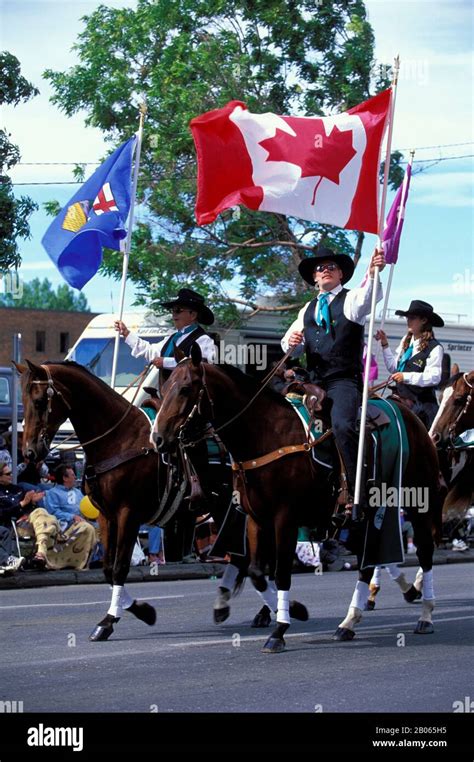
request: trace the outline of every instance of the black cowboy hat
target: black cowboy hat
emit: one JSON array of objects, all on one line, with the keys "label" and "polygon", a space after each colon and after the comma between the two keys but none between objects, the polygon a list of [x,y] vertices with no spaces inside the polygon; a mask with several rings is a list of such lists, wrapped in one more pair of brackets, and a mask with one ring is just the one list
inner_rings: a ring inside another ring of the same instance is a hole
[{"label": "black cowboy hat", "polygon": [[431,326],[436,327],[443,327],[444,323],[443,319],[433,311],[432,305],[422,300],[412,300],[407,311],[396,310],[395,315],[408,317],[413,316],[426,317]]},{"label": "black cowboy hat", "polygon": [[298,267],[300,274],[307,283],[314,286],[314,270],[317,264],[324,260],[331,260],[340,267],[342,274],[341,284],[345,284],[352,277],[355,267],[353,260],[349,255],[337,253],[330,249],[320,246],[314,250],[314,256],[302,259]]},{"label": "black cowboy hat", "polygon": [[214,316],[212,312],[205,304],[204,297],[192,290],[187,288],[183,288],[179,290],[177,297],[173,300],[168,302],[162,303],[162,307],[168,310],[178,306],[183,307],[187,307],[197,312],[197,321],[206,325],[211,325],[214,321]]}]

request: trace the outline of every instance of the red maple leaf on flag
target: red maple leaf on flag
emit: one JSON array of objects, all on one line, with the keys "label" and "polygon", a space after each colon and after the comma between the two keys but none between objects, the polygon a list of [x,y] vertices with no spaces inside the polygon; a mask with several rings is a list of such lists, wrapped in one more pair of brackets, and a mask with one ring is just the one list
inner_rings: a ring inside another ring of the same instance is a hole
[{"label": "red maple leaf on flag", "polygon": [[274,137],[265,139],[259,143],[268,153],[267,161],[282,161],[291,163],[300,167],[302,171],[301,177],[319,177],[313,193],[312,205],[314,205],[317,188],[324,177],[339,185],[339,175],[356,153],[352,144],[352,130],[342,132],[335,124],[328,136],[324,129],[322,119],[308,119],[296,117],[281,117],[292,129],[297,134],[294,136],[278,128]]}]

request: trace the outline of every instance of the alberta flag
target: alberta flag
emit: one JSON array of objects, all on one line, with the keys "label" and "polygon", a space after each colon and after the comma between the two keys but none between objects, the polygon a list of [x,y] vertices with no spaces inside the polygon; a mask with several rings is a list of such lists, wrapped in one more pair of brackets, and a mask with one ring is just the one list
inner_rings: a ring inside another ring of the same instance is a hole
[{"label": "alberta flag", "polygon": [[377,233],[380,150],[391,102],[391,88],[345,112],[328,117],[306,117],[282,116],[271,113],[252,114],[243,102],[233,101],[222,108],[197,116],[190,124],[196,146],[198,165],[198,191],[196,205],[196,217],[199,225],[212,223],[220,212],[241,203],[249,209],[283,214],[355,230]]},{"label": "alberta flag", "polygon": [[120,241],[126,237],[127,232],[125,227],[131,202],[131,183],[132,159],[137,137],[133,137],[117,148],[73,196],[50,225],[42,240],[43,246],[67,283],[75,288],[80,289],[95,275],[102,261],[102,247],[120,250]]}]

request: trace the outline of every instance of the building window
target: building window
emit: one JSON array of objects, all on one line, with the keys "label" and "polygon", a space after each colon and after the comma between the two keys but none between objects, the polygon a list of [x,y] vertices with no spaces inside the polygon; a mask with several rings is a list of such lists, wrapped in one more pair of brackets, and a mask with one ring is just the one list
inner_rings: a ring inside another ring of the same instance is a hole
[{"label": "building window", "polygon": [[61,332],[60,335],[60,345],[59,349],[60,353],[65,354],[66,354],[69,348],[69,332]]},{"label": "building window", "polygon": [[46,350],[46,332],[44,331],[36,331],[36,352],[45,352]]}]

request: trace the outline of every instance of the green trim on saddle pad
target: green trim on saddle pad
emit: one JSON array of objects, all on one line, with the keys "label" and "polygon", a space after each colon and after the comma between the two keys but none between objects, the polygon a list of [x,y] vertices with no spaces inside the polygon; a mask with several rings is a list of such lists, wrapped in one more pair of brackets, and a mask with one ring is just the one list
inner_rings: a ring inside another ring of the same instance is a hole
[{"label": "green trim on saddle pad", "polygon": [[382,399],[371,399],[369,404],[383,411],[390,419],[390,425],[381,426],[376,437],[381,439],[383,457],[382,464],[382,474],[378,475],[378,480],[385,482],[389,485],[399,487],[399,482],[400,454],[401,456],[401,471],[402,477],[405,470],[409,455],[409,447],[406,429],[402,414],[397,405],[386,400]]},{"label": "green trim on saddle pad", "polygon": [[[328,468],[334,468],[334,447],[331,437],[319,446],[313,448],[312,455],[318,462]],[[300,395],[292,394],[288,394],[285,398],[293,407],[303,424],[305,429],[305,433],[307,432],[310,420],[310,416],[309,412],[303,403],[304,398]],[[320,438],[324,432],[320,421],[316,422],[313,421],[310,432],[312,439],[316,440]]]}]

